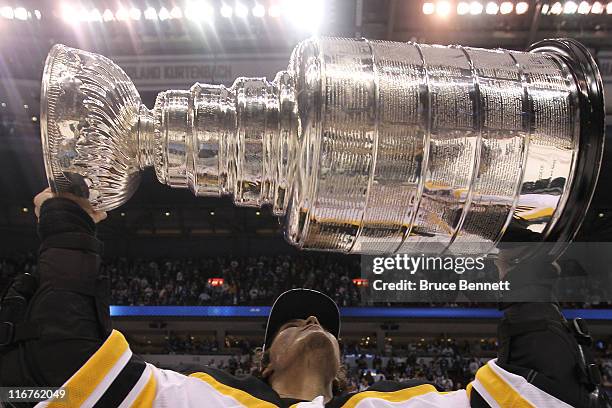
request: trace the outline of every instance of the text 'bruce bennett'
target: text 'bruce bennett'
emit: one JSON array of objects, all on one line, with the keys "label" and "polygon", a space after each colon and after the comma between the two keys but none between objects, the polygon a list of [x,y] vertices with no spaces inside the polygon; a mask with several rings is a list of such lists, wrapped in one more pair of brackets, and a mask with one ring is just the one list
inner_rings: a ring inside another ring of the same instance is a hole
[{"label": "text 'bruce bennett'", "polygon": [[470,282],[466,280],[460,280],[457,282],[432,282],[422,279],[417,281],[403,280],[395,282],[385,282],[381,280],[374,280],[372,286],[375,291],[458,291],[510,291],[510,281],[484,282]]}]

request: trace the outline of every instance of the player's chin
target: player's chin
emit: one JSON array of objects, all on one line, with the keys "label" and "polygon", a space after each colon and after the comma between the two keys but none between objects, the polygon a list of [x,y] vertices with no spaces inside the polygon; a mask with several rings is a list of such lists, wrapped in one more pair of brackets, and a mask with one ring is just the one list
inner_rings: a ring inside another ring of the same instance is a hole
[{"label": "player's chin", "polygon": [[304,332],[302,342],[303,340],[304,346],[307,350],[325,350],[333,353],[337,345],[337,341],[332,335],[327,332],[323,330],[309,330]]}]

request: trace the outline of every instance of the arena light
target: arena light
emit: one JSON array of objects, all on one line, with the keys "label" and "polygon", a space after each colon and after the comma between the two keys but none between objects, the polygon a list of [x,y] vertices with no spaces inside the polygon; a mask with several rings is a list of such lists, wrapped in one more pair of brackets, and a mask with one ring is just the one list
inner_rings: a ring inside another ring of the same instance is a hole
[{"label": "arena light", "polygon": [[231,18],[233,14],[233,9],[229,5],[225,4],[221,7],[220,12],[221,16],[227,18]]},{"label": "arena light", "polygon": [[526,2],[521,2],[517,3],[515,8],[516,14],[520,15],[524,14],[528,11],[529,7],[529,4]]},{"label": "arena light", "polygon": [[140,20],[142,12],[141,11],[139,8],[133,7],[132,9],[131,7],[129,14],[131,19],[135,21],[136,21]]},{"label": "arena light", "polygon": [[604,11],[604,7],[601,2],[595,1],[597,2],[594,2],[591,8],[591,13],[594,14],[602,14]]},{"label": "arena light", "polygon": [[42,19],[42,15],[40,11],[41,10],[34,10],[34,14],[37,19],[37,20],[41,20]]},{"label": "arena light", "polygon": [[545,14],[544,15],[548,14],[550,10],[550,6],[548,4],[544,4],[541,9],[541,14]]},{"label": "arena light", "polygon": [[235,13],[238,18],[242,18],[243,19],[247,17],[248,15],[249,10],[248,9],[244,4],[240,3],[236,3],[234,10]]},{"label": "arena light", "polygon": [[506,1],[507,2],[502,2],[499,8],[501,14],[505,15],[508,14],[512,13],[513,9],[514,9],[514,5],[512,2]]},{"label": "arena light", "polygon": [[352,280],[353,284],[358,287],[363,287],[368,286],[369,283],[367,279],[363,278],[355,278],[353,279]]},{"label": "arena light", "polygon": [[129,14],[128,10],[122,7],[118,9],[115,14],[115,17],[117,21],[127,21],[129,18]]},{"label": "arena light", "polygon": [[316,34],[323,20],[324,16],[323,4],[322,0],[311,0],[308,4],[304,11],[305,19],[302,28],[306,29],[312,33],[312,34]]},{"label": "arena light", "polygon": [[281,9],[278,5],[274,4],[268,8],[268,15],[271,17],[279,17],[281,14]]},{"label": "arena light", "polygon": [[0,14],[3,18],[8,19],[13,19],[14,17],[14,12],[12,8],[12,7],[5,6],[0,9]]},{"label": "arena light", "polygon": [[103,19],[102,15],[98,9],[96,8],[95,8],[91,10],[89,14],[89,21],[95,22],[99,22],[103,21]]},{"label": "arena light", "polygon": [[151,7],[148,7],[144,12],[144,18],[147,20],[157,20],[158,18],[157,12],[155,8]]},{"label": "arena light", "polygon": [[435,6],[433,3],[429,2],[425,2],[424,4],[423,2],[422,10],[423,14],[427,15],[431,15],[434,14],[435,10]]},{"label": "arena light", "polygon": [[449,1],[438,1],[436,4],[436,13],[439,17],[446,18],[451,12],[451,5]]},{"label": "arena light", "polygon": [[252,9],[252,13],[254,17],[256,17],[260,18],[265,16],[265,7],[262,5],[258,3]]},{"label": "arena light", "polygon": [[470,10],[470,6],[469,3],[465,2],[459,2],[457,5],[457,14],[460,15],[464,15],[468,14]]},{"label": "arena light", "polygon": [[567,1],[564,6],[563,9],[563,13],[566,14],[574,14],[576,13],[578,9],[578,5],[573,1]]},{"label": "arena light", "polygon": [[589,13],[591,8],[591,6],[588,2],[584,1],[582,1],[578,6],[577,12],[584,15]]},{"label": "arena light", "polygon": [[297,23],[301,20],[303,22],[303,16],[301,15],[302,9],[300,6],[299,2],[291,0],[283,1],[281,6],[284,17]]},{"label": "arena light", "polygon": [[485,13],[490,15],[494,15],[498,13],[499,7],[497,3],[493,2],[488,2],[485,8]]},{"label": "arena light", "polygon": [[18,7],[14,9],[14,15],[15,19],[21,20],[23,21],[27,20],[28,16],[28,13],[26,9],[22,7]]},{"label": "arena light", "polygon": [[106,9],[103,14],[103,21],[105,22],[109,22],[115,20],[114,15],[112,11],[108,9]]},{"label": "arena light", "polygon": [[185,10],[185,16],[189,19],[193,21],[197,21],[210,20],[214,15],[214,8],[204,1],[193,1],[188,3]]},{"label": "arena light", "polygon": [[474,1],[470,3],[470,14],[475,15],[477,15],[482,14],[483,10],[483,6],[480,2],[476,1]]},{"label": "arena light", "polygon": [[323,19],[323,5],[321,0],[312,0],[306,3],[292,0],[286,0],[281,3],[281,7],[284,18],[291,22],[297,29],[310,32],[312,34],[316,33]]},{"label": "arena light", "polygon": [[176,6],[172,8],[170,12],[170,17],[174,19],[180,19],[184,16],[183,15],[181,8],[177,6]]},{"label": "arena light", "polygon": [[89,10],[88,10],[83,7],[81,7],[77,9],[74,9],[73,19],[73,23],[79,23],[86,22],[90,21],[90,14]]},{"label": "arena light", "polygon": [[[75,22],[76,13],[74,9],[71,5],[67,4],[63,4],[61,9],[61,13],[62,19],[66,22],[71,23]],[[12,10],[11,8],[11,12],[12,14]]]},{"label": "arena light", "polygon": [[159,19],[159,20],[164,21],[170,18],[170,12],[164,7],[162,7],[159,11],[158,15]]},{"label": "arena light", "polygon": [[609,2],[606,7],[606,13],[608,14],[612,14],[612,2]]},{"label": "arena light", "polygon": [[556,15],[560,15],[563,11],[564,9],[563,5],[559,2],[555,2],[551,7],[550,10],[550,14]]}]

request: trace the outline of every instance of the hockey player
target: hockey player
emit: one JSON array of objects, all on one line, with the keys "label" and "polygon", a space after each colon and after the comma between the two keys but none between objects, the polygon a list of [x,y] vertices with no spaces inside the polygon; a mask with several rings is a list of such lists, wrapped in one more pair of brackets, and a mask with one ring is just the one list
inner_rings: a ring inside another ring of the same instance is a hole
[{"label": "hockey player", "polygon": [[[582,320],[566,321],[553,302],[508,304],[498,332],[500,346],[499,357],[479,369],[474,380],[463,390],[441,393],[432,385],[417,380],[402,382],[381,381],[363,391],[347,395],[342,389],[339,342],[340,320],[337,305],[321,292],[303,289],[287,291],[276,300],[269,315],[259,376],[239,378],[209,366],[189,376],[155,367],[132,353],[124,336],[110,327],[108,278],[99,272],[102,245],[95,236],[96,223],[106,218],[106,213],[93,211],[86,200],[67,195],[56,197],[48,189],[35,198],[39,234],[42,241],[39,254],[39,266],[36,274],[21,274],[4,295],[0,311],[0,386],[63,386],[68,395],[65,400],[40,402],[38,407],[258,407],[394,408],[437,407],[609,407],[605,396],[598,392],[598,372],[589,355],[590,338]],[[549,288],[536,282],[524,282],[528,291],[541,290],[543,299],[550,298]]]}]

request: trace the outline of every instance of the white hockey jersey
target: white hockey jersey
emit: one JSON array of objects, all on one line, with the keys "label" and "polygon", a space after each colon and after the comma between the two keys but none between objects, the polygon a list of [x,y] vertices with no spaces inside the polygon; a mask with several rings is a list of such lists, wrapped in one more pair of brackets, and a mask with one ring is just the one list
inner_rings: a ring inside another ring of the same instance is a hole
[{"label": "white hockey jersey", "polygon": [[212,369],[186,376],[173,371],[160,369],[132,354],[127,342],[121,333],[114,330],[97,352],[63,385],[67,392],[66,400],[59,401],[50,400],[37,404],[36,408],[100,407],[175,408],[236,408],[240,407],[259,408],[274,408],[281,407],[304,408],[425,408],[448,407],[452,408],[487,407],[500,407],[527,408],[531,407],[570,408],[569,405],[537,388],[521,376],[513,374],[499,367],[494,360],[479,369],[475,379],[466,389],[452,392],[438,392],[434,386],[427,384],[413,385],[387,382],[385,390],[368,390],[336,397],[325,405],[322,396],[306,402],[288,402],[280,399],[270,386],[255,377],[238,378],[216,369]]}]

